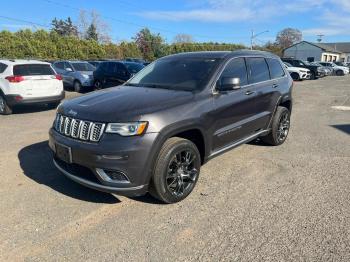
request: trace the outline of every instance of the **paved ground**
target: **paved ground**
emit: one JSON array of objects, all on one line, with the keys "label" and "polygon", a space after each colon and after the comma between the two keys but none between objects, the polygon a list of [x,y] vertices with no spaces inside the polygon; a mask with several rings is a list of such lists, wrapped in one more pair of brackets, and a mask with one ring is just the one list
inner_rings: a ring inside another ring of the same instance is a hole
[{"label": "paved ground", "polygon": [[[55,112],[38,107],[30,111],[22,109],[12,116],[0,117],[0,233],[0,261],[24,260],[29,261],[123,261],[171,261],[175,260],[232,261],[350,261],[350,111],[333,109],[332,106],[350,106],[350,77],[329,77],[315,81],[295,83],[294,94],[295,100],[291,132],[286,143],[279,147],[267,147],[252,143],[238,148],[219,157],[205,165],[202,169],[200,180],[191,196],[181,203],[170,205],[161,205],[148,196],[134,199],[109,195],[87,189],[63,177],[53,166],[47,142],[47,132],[53,120]],[[68,96],[77,95],[69,92]]]}]

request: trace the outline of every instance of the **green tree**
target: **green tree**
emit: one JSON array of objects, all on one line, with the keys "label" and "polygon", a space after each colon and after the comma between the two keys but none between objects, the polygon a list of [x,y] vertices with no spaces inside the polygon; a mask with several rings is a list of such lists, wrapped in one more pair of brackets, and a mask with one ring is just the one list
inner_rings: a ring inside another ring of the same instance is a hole
[{"label": "green tree", "polygon": [[98,40],[98,35],[96,27],[93,23],[91,23],[86,32],[86,39],[89,40],[93,40],[98,41],[99,39]]},{"label": "green tree", "polygon": [[145,28],[138,32],[134,38],[135,41],[142,54],[143,58],[147,60],[151,61],[164,55],[165,54],[164,49],[164,40],[160,35],[159,33],[155,34],[151,33],[151,31],[147,28]]},{"label": "green tree", "polygon": [[78,33],[77,26],[73,24],[73,23],[70,17],[69,17],[65,20],[59,19],[59,20],[56,18],[53,19],[51,24],[52,26],[51,31],[53,31],[57,33],[58,35],[63,36],[72,36],[77,37],[78,35]]}]

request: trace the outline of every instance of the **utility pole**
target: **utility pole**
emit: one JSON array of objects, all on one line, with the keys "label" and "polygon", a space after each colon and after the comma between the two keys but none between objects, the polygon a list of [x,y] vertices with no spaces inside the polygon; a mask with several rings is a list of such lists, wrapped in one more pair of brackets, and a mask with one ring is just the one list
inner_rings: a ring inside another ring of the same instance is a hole
[{"label": "utility pole", "polygon": [[321,42],[324,35],[325,34],[318,34],[320,35],[316,35],[318,36],[317,41],[320,42]]},{"label": "utility pole", "polygon": [[254,34],[254,30],[252,28],[251,33],[251,44],[250,49],[253,50],[253,47],[255,43],[254,40],[256,37],[264,33],[269,32],[269,30],[264,31],[256,34]]}]

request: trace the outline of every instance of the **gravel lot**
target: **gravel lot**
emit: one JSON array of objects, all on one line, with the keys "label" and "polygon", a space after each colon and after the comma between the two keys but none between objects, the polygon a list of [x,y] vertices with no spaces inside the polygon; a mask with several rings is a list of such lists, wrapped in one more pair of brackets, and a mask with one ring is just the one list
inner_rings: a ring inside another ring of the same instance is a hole
[{"label": "gravel lot", "polygon": [[[294,110],[292,116],[292,128],[286,143],[279,147],[269,147],[253,143],[239,147],[211,161],[202,168],[201,176],[194,192],[183,202],[172,205],[162,205],[148,196],[132,199],[124,197],[117,197],[87,189],[67,179],[55,169],[51,161],[51,154],[47,144],[48,131],[56,112],[42,107],[18,109],[12,116],[0,116],[0,215],[0,261],[127,261],[171,261],[175,260],[232,261],[350,261],[350,111],[335,109],[331,106],[350,107],[350,76],[340,77],[329,77],[313,81],[296,82],[294,86]],[[69,91],[66,96],[70,97],[78,95]]]}]

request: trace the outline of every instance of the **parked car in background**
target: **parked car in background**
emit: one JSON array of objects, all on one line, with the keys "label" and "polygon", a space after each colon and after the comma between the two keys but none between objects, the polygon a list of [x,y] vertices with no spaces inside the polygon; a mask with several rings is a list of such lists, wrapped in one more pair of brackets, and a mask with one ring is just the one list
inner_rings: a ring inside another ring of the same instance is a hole
[{"label": "parked car in background", "polygon": [[316,78],[321,77],[325,76],[325,71],[319,66],[314,65],[306,64],[302,61],[297,59],[289,58],[282,58],[282,61],[290,64],[295,67],[300,67],[305,68],[310,70],[310,79],[318,79]]},{"label": "parked car in background", "polygon": [[266,52],[241,50],[233,52],[197,52],[177,54],[161,58],[140,72],[124,85],[93,93],[66,101],[58,108],[55,121],[49,132],[49,145],[54,153],[54,165],[66,176],[76,182],[96,190],[130,196],[138,196],[149,192],[156,198],[166,203],[173,203],[183,200],[192,192],[199,178],[201,166],[208,161],[231,149],[259,138],[266,143],[275,146],[283,144],[288,137],[292,107],[292,80],[277,56]]},{"label": "parked car in background", "polygon": [[103,61],[96,70],[93,74],[94,82],[94,86],[95,90],[108,87],[121,85],[131,78],[131,77],[144,68],[144,64],[134,62],[116,61]]},{"label": "parked car in background", "polygon": [[332,62],[317,62],[320,64],[324,66],[330,67],[333,68],[333,71],[335,75],[340,76],[344,75],[349,74],[349,68],[344,66],[339,66]]},{"label": "parked car in background", "polygon": [[335,65],[347,67],[349,68],[350,67],[350,63],[338,61],[333,63],[337,64]]},{"label": "parked car in background", "polygon": [[150,64],[150,63],[143,59],[139,58],[126,58],[125,61],[129,62],[133,62],[140,63],[146,66],[146,65]]},{"label": "parked car in background", "polygon": [[88,60],[90,61],[86,61],[91,64],[96,68],[98,67],[101,62],[102,61],[92,60]]},{"label": "parked car in background", "polygon": [[76,92],[82,92],[84,88],[92,87],[94,82],[93,79],[93,72],[96,68],[88,62],[84,61],[56,61],[53,65],[54,69],[63,77],[64,86],[73,87]]},{"label": "parked car in background", "polygon": [[285,67],[291,76],[294,81],[309,79],[310,79],[311,74],[309,69],[304,68],[300,67],[294,67],[290,64],[286,62],[284,62]]},{"label": "parked car in background", "polygon": [[334,73],[333,68],[331,67],[324,66],[320,64],[317,62],[307,62],[305,63],[310,63],[311,65],[315,65],[320,67],[321,68],[318,70],[323,70],[325,72],[325,76],[333,75]]},{"label": "parked car in background", "polygon": [[11,114],[13,109],[16,105],[47,104],[52,108],[56,108],[65,95],[61,76],[56,74],[50,63],[33,60],[0,60],[0,114]]}]

